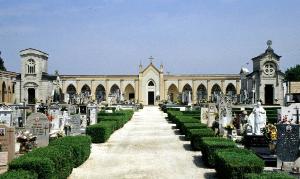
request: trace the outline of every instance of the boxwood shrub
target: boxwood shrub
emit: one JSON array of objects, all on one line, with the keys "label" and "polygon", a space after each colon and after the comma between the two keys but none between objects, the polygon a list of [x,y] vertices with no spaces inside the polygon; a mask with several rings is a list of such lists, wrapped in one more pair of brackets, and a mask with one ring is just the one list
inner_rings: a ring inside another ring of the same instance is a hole
[{"label": "boxwood shrub", "polygon": [[249,173],[245,175],[245,179],[293,179],[295,178],[291,176],[286,173],[282,172],[274,173],[276,172],[264,172],[259,174],[257,173]]},{"label": "boxwood shrub", "polygon": [[235,148],[236,146],[235,142],[231,140],[225,138],[217,137],[203,137],[200,142],[200,146],[202,154],[202,158],[205,164],[210,167],[214,167],[215,165],[215,152],[219,150],[222,150],[228,148]]},{"label": "boxwood shrub", "polygon": [[175,123],[177,128],[180,129],[182,129],[183,123],[200,123],[200,121],[192,117],[188,116],[177,116],[176,119]]},{"label": "boxwood shrub", "polygon": [[236,148],[231,148],[233,149],[225,149],[216,151],[215,163],[215,167],[217,174],[218,177],[227,179],[244,178],[245,174],[250,173],[262,173],[264,166],[264,161],[258,157],[253,153],[249,150]]},{"label": "boxwood shrub", "polygon": [[108,139],[113,132],[117,129],[117,126],[116,121],[103,121],[97,124],[91,125],[86,128],[86,134],[90,136],[91,136],[92,142],[93,143],[103,143],[108,140]]},{"label": "boxwood shrub", "polygon": [[91,137],[89,136],[69,136],[61,138],[60,138],[50,142],[49,146],[55,146],[59,145],[60,146],[64,146],[71,147],[71,150],[73,154],[74,159],[73,157],[74,168],[78,167],[79,166],[87,160],[90,154],[91,150]]},{"label": "boxwood shrub", "polygon": [[9,171],[12,170],[26,170],[37,173],[39,179],[42,179],[55,178],[55,165],[51,159],[44,157],[27,157],[26,154],[22,156],[13,160],[9,163]]},{"label": "boxwood shrub", "polygon": [[38,177],[37,173],[31,171],[25,170],[10,170],[12,171],[8,171],[3,174],[0,175],[0,179],[38,179]]},{"label": "boxwood shrub", "polygon": [[201,148],[201,138],[204,137],[214,137],[215,135],[214,131],[210,128],[205,128],[201,129],[189,129],[187,133],[187,136],[190,136],[191,144],[192,149],[196,151],[199,151]]},{"label": "boxwood shrub", "polygon": [[207,128],[207,125],[203,124],[202,124],[199,122],[195,123],[183,123],[183,124],[181,129],[182,133],[186,135],[186,139],[189,140],[190,140],[190,135],[188,135],[188,130],[193,129],[200,129]]}]

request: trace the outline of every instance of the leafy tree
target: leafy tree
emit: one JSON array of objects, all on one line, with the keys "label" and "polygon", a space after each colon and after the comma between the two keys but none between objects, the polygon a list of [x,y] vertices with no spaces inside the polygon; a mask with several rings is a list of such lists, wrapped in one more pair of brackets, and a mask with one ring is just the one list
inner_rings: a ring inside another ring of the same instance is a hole
[{"label": "leafy tree", "polygon": [[291,67],[286,70],[285,75],[285,79],[288,81],[300,81],[300,64],[298,64],[294,67]]},{"label": "leafy tree", "polygon": [[0,57],[0,70],[2,71],[6,71],[6,68],[5,68],[3,59]]}]

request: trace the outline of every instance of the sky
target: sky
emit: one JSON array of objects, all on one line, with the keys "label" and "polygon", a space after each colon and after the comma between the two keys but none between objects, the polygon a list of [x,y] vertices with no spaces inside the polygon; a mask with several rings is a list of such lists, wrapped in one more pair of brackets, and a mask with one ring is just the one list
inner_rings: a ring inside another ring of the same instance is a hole
[{"label": "sky", "polygon": [[144,67],[149,64],[149,57],[154,56],[154,65],[164,64],[164,73],[177,74],[238,74],[242,65],[252,70],[252,58],[264,52],[267,47],[266,40],[272,40],[275,53],[282,56],[280,63],[282,72],[290,67],[300,63],[300,0],[170,0],[33,0],[0,0],[0,46],[1,56],[4,60],[7,70],[20,72],[20,60],[19,51],[28,48],[38,49],[49,54],[48,66],[50,75],[56,70],[61,74],[96,74],[100,75],[111,74],[138,74],[138,67],[141,62]]}]

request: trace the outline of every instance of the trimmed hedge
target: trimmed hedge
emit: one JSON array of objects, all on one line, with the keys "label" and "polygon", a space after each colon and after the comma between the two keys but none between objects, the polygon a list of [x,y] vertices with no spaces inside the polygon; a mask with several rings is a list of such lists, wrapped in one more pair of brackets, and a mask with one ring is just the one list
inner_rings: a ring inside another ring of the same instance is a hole
[{"label": "trimmed hedge", "polygon": [[93,143],[103,143],[107,141],[112,133],[117,129],[117,125],[116,121],[103,121],[97,124],[91,125],[86,128],[86,134],[90,136],[91,136],[92,142]]},{"label": "trimmed hedge", "polygon": [[98,121],[99,123],[92,125],[88,126],[86,129],[86,134],[90,136],[91,136],[92,142],[95,143],[102,143],[106,142],[114,131],[124,126],[124,124],[130,120],[131,119],[134,112],[131,110],[122,110],[117,112],[111,113],[106,113],[102,112],[98,113]]},{"label": "trimmed hedge", "polygon": [[181,117],[176,117],[176,121],[175,122],[176,126],[178,129],[182,129],[183,123],[200,123],[200,121],[192,117],[188,116],[179,116]]},{"label": "trimmed hedge", "polygon": [[73,157],[74,168],[78,167],[79,166],[85,162],[88,158],[90,154],[91,150],[91,137],[89,136],[65,136],[67,137],[60,138],[50,142],[49,146],[64,146],[71,147],[71,150],[73,154],[74,159]]},{"label": "trimmed hedge", "polygon": [[277,173],[271,172],[264,172],[260,174],[254,173],[249,173],[245,175],[245,179],[293,179],[295,178],[291,176],[286,173],[282,172]]},{"label": "trimmed hedge", "polygon": [[54,140],[46,147],[37,148],[30,152],[20,157],[13,160],[9,163],[9,170],[7,173],[17,170],[16,172],[20,170],[24,170],[32,172],[37,174],[37,178],[41,179],[48,178],[67,178],[71,173],[73,168],[80,165],[89,157],[90,153],[91,138],[88,136],[69,136]]},{"label": "trimmed hedge", "polygon": [[215,163],[215,167],[217,174],[218,177],[227,179],[244,178],[245,174],[250,173],[262,173],[264,166],[264,161],[255,155],[255,154],[248,150],[235,148],[231,148],[233,149],[227,149],[219,150],[216,152]]},{"label": "trimmed hedge", "polygon": [[203,124],[202,124],[199,122],[195,123],[183,123],[183,124],[181,129],[182,133],[186,135],[186,139],[189,140],[190,140],[190,137],[192,136],[188,135],[188,131],[192,129],[200,129],[207,128],[207,125]]},{"label": "trimmed hedge", "polygon": [[11,171],[5,172],[4,174],[0,175],[0,179],[38,179],[38,177],[37,173],[25,170],[13,170]]},{"label": "trimmed hedge", "polygon": [[188,136],[190,136],[191,142],[191,146],[193,150],[198,151],[201,149],[201,138],[204,137],[214,137],[215,135],[214,131],[210,128],[204,128],[202,129],[192,129],[188,130],[187,135]]},{"label": "trimmed hedge", "polygon": [[200,147],[201,146],[202,157],[205,164],[210,167],[214,167],[215,165],[215,152],[219,150],[222,150],[228,148],[235,148],[236,146],[235,142],[231,140],[219,137],[203,137],[200,142],[201,143]]}]

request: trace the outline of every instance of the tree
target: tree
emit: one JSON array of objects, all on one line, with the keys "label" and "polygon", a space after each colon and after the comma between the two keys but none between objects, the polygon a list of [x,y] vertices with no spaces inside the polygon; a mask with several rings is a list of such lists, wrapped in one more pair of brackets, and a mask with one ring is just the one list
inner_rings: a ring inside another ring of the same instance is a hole
[{"label": "tree", "polygon": [[294,67],[291,67],[286,70],[285,75],[285,79],[288,81],[300,81],[300,64],[298,64]]},{"label": "tree", "polygon": [[1,50],[0,52],[0,71],[6,71],[6,68],[5,68],[3,59],[1,57]]}]

